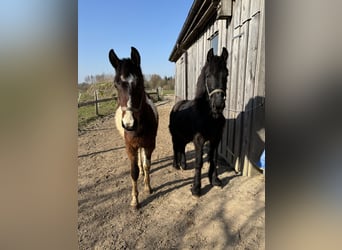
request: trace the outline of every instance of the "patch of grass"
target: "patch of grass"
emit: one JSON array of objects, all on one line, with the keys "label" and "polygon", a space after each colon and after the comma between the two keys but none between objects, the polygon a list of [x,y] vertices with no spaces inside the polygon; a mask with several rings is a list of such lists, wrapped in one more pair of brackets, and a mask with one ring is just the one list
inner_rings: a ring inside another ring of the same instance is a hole
[{"label": "patch of grass", "polygon": [[163,91],[163,95],[175,94],[174,93],[176,92],[173,90],[168,90],[164,89]]},{"label": "patch of grass", "polygon": [[95,107],[94,105],[91,105],[78,108],[78,128],[80,129],[87,125],[89,123],[93,121],[102,116],[107,116],[105,115],[113,114],[115,111],[116,105],[116,101],[112,100],[114,101],[111,101],[99,103],[99,109],[98,107],[99,115],[100,116],[96,116]]}]

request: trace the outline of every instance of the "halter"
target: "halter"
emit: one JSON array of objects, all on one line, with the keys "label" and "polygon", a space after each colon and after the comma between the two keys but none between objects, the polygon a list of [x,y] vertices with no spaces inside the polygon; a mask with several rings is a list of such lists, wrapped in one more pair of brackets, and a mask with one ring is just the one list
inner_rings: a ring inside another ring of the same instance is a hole
[{"label": "halter", "polygon": [[207,92],[210,99],[212,95],[216,93],[223,93],[224,97],[225,98],[226,98],[226,94],[225,91],[219,88],[215,89],[210,92],[208,87],[207,80],[205,83]]}]

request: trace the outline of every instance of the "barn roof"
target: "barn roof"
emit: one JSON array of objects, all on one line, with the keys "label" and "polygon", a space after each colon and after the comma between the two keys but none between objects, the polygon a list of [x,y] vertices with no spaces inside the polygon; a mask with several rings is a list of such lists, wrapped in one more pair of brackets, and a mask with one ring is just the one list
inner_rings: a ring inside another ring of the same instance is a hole
[{"label": "barn roof", "polygon": [[194,0],[187,17],[171,53],[169,59],[172,62],[176,62],[180,58],[184,51],[188,49],[191,45],[198,37],[200,33],[204,29],[207,24],[209,19],[216,17],[216,10],[218,3],[219,5],[219,0]]}]

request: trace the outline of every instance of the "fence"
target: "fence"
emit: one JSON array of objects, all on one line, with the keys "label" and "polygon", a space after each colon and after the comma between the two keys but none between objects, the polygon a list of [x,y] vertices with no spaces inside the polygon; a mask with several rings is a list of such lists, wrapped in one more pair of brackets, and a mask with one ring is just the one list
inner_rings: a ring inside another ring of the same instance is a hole
[{"label": "fence", "polygon": [[[106,102],[110,101],[117,100],[117,96],[109,97],[111,98],[99,99],[98,96],[98,91],[95,91],[94,94],[94,100],[90,101],[82,102],[78,102],[78,108],[91,105],[94,105],[95,109],[96,116],[99,116],[99,103]],[[160,101],[161,99],[161,95],[163,90],[160,88],[158,88],[154,91],[145,91],[150,95],[156,95],[157,97],[157,101]],[[80,100],[80,98],[81,94],[79,94],[78,100]]]}]

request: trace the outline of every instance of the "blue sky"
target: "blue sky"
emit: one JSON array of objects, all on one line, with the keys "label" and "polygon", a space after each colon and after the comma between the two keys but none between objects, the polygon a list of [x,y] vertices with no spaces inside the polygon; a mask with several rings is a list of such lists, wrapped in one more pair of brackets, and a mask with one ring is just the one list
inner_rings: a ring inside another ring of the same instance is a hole
[{"label": "blue sky", "polygon": [[78,81],[79,83],[84,81],[85,76],[106,73],[114,73],[114,70],[110,64],[108,58],[108,52],[112,47],[120,58],[129,57],[131,45],[136,47],[140,53],[142,70],[145,75],[152,74],[158,74],[163,77],[166,76],[173,76],[175,72],[175,64],[168,61],[170,55],[193,2],[193,0],[148,0],[144,1],[140,0],[126,0],[122,1],[114,0],[103,0],[99,1],[91,0],[80,0],[78,3]]}]

